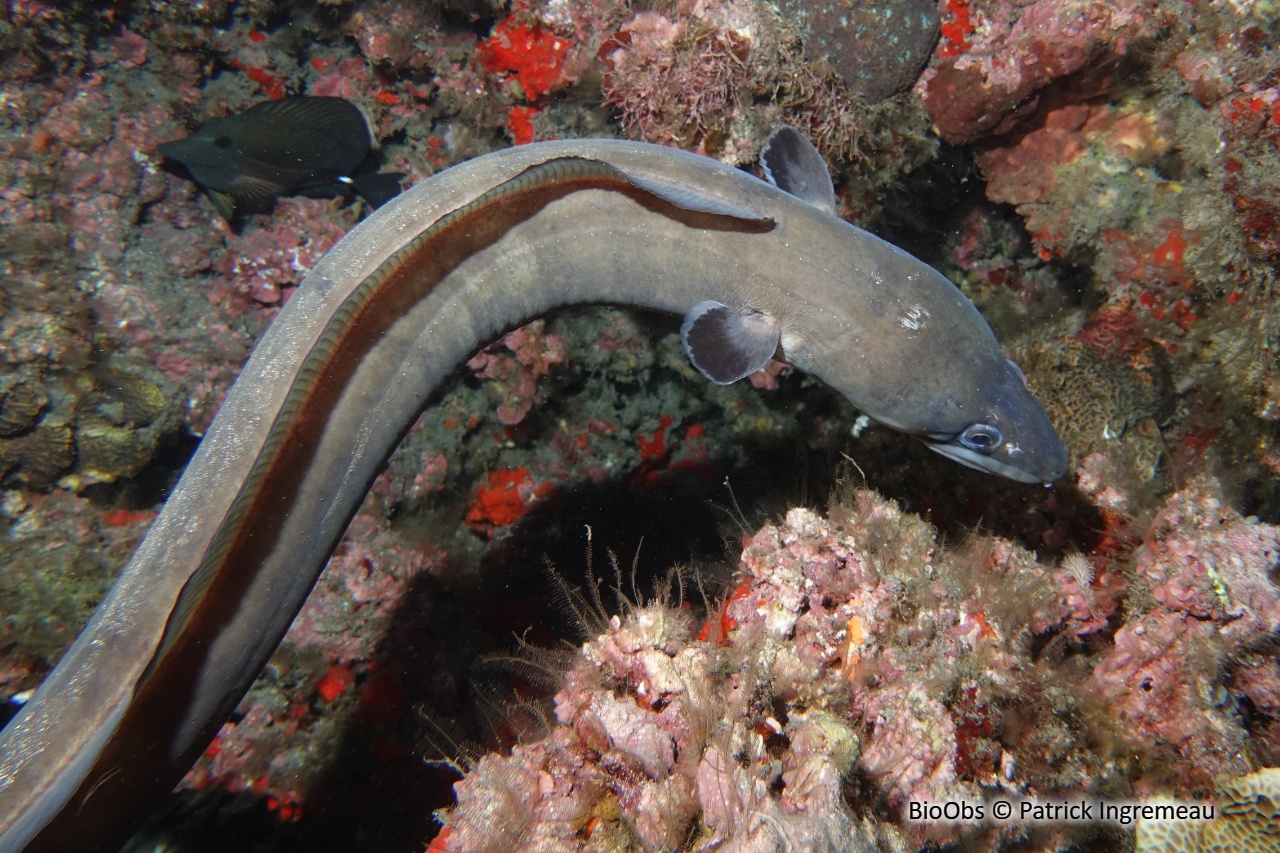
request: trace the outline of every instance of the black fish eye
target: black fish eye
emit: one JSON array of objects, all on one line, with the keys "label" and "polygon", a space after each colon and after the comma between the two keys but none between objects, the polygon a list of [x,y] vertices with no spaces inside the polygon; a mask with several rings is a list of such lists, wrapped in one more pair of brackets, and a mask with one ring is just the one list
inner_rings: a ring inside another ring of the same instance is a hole
[{"label": "black fish eye", "polygon": [[213,139],[212,144],[219,149],[225,149],[230,148],[233,142],[231,138],[225,135],[219,135]]},{"label": "black fish eye", "polygon": [[964,430],[959,437],[960,443],[967,448],[978,453],[988,454],[996,450],[1003,442],[1003,435],[997,427],[982,423],[975,423]]}]

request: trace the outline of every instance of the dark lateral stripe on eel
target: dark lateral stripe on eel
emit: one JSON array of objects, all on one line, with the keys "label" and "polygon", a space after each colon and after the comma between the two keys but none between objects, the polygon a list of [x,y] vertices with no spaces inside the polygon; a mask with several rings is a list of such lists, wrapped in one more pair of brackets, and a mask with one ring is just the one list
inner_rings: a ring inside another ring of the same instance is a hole
[{"label": "dark lateral stripe on eel", "polygon": [[[175,729],[164,721],[181,714],[198,684],[203,656],[237,612],[259,566],[278,548],[289,546],[278,539],[336,404],[366,355],[373,351],[382,335],[469,257],[499,241],[516,224],[534,216],[548,204],[584,189],[615,191],[691,226],[758,233],[772,229],[773,220],[739,218],[727,212],[692,210],[666,201],[605,163],[579,158],[561,158],[533,166],[441,219],[388,258],[351,293],[333,315],[300,368],[252,469],[174,607],[159,648],[118,726],[69,803],[37,837],[37,846],[58,836],[61,823],[93,821],[95,797],[106,786],[129,785],[140,798],[160,796],[180,779],[253,682],[246,682],[182,753],[165,755],[149,738],[151,731]],[[306,597],[288,603],[288,618],[279,620],[270,648],[278,644]],[[154,768],[151,778],[133,778],[119,768]],[[327,547],[330,552],[341,538],[341,532]],[[349,521],[359,502],[345,512]],[[266,659],[251,667],[256,674]]]},{"label": "dark lateral stripe on eel", "polygon": [[[665,215],[705,228],[717,223],[704,220],[728,220],[742,231],[765,231],[773,227],[772,221],[741,219],[674,206],[636,185],[608,164],[577,158],[563,158],[534,166],[439,220],[390,257],[349,295],[333,316],[302,365],[253,468],[199,566],[179,598],[154,662],[141,682],[143,689],[192,619],[204,619],[209,590],[215,578],[230,580],[234,575],[224,565],[239,558],[251,566],[261,562],[271,550],[330,414],[353,376],[360,359],[370,352],[382,335],[463,261],[497,242],[518,222],[533,216],[552,201],[586,189],[603,189],[625,194],[650,207],[661,207]],[[245,519],[252,519],[252,537],[244,538]]]}]

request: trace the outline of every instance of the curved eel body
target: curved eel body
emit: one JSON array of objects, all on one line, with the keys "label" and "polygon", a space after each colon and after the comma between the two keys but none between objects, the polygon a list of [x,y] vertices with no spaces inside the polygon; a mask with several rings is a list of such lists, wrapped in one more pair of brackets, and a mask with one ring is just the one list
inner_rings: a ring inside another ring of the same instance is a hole
[{"label": "curved eel body", "polygon": [[619,303],[684,314],[699,303],[771,320],[783,358],[827,382],[875,419],[936,444],[954,442],[975,421],[997,422],[1003,442],[988,468],[1016,479],[1048,482],[1065,470],[1065,454],[1055,432],[975,309],[949,281],[909,255],[776,187],[709,159],[642,143],[583,140],[530,145],[476,158],[421,183],[360,224],[320,261],[262,339],[174,491],[122,575],[71,649],[0,737],[0,850],[113,850],[200,755],[275,649],[384,461],[444,378],[480,346],[529,318],[572,303]]}]

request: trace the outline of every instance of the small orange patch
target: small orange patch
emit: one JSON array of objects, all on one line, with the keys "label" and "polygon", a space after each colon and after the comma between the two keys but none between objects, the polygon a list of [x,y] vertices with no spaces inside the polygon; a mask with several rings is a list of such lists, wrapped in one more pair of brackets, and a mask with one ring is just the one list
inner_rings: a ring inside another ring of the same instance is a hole
[{"label": "small orange patch", "polygon": [[547,483],[535,485],[531,475],[525,467],[491,472],[486,483],[477,490],[476,497],[466,517],[467,523],[476,528],[500,527],[512,524],[527,512],[539,500],[553,495],[556,490],[554,485]]},{"label": "small orange patch", "polygon": [[350,665],[333,665],[320,680],[317,685],[317,689],[321,696],[328,702],[332,702],[352,685],[354,678],[354,673]]},{"label": "small orange patch", "polygon": [[1186,240],[1179,231],[1173,230],[1162,244],[1154,250],[1154,259],[1157,264],[1169,266],[1177,266],[1182,264],[1184,250],[1189,246]]}]

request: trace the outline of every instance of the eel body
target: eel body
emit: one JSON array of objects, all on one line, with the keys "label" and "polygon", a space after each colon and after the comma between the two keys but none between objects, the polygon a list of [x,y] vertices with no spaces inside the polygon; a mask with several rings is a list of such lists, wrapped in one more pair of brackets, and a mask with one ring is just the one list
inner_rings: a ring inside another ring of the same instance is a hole
[{"label": "eel body", "polygon": [[[874,419],[919,437],[963,462],[1032,483],[1060,477],[1067,461],[1057,435],[971,303],[945,278],[916,259],[794,194],[706,158],[643,143],[581,140],[527,145],[463,163],[418,185],[362,222],[320,261],[259,343],[179,483],[118,581],[61,662],[0,736],[0,851],[115,850],[204,750],[278,644],[384,461],[442,381],[461,361],[505,330],[562,305],[616,302],[685,315],[693,363],[716,379],[719,327],[775,334],[782,358],[826,381]],[[977,422],[997,431],[996,446],[970,429]],[[747,368],[771,345],[766,337],[746,354]]]}]

